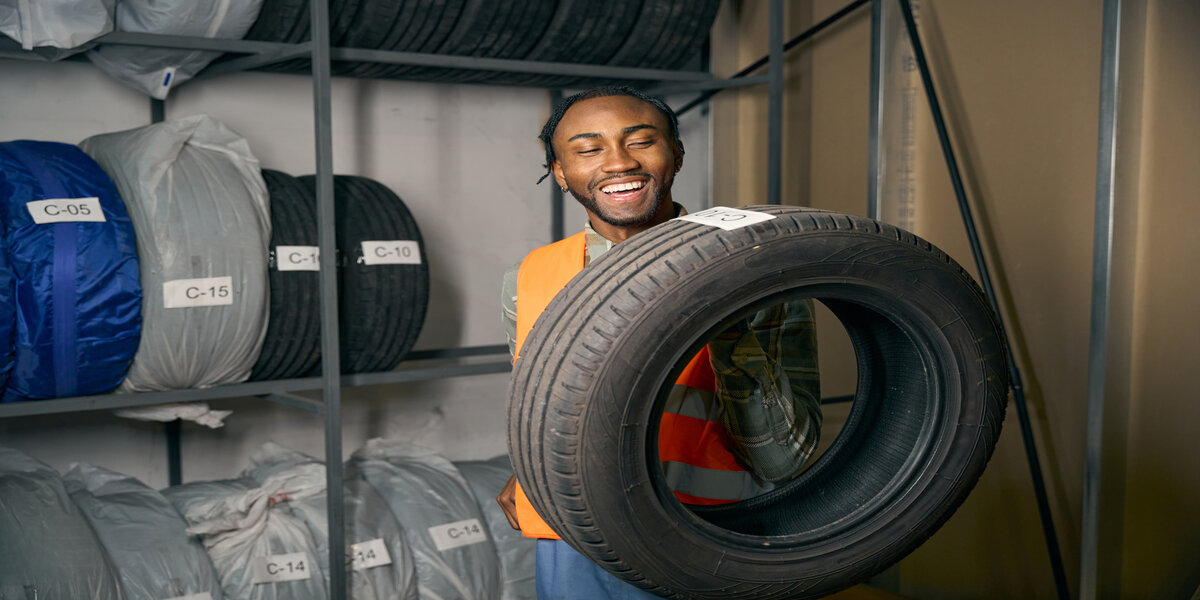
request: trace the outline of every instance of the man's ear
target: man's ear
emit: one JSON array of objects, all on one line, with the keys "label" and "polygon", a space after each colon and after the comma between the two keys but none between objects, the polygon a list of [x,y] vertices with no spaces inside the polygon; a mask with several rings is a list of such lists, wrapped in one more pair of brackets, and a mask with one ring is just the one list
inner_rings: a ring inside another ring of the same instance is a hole
[{"label": "man's ear", "polygon": [[678,140],[676,142],[676,149],[674,159],[674,164],[676,172],[680,170],[682,166],[684,151],[683,142]]},{"label": "man's ear", "polygon": [[568,188],[565,176],[560,161],[554,159],[550,165],[553,176],[559,188]]}]

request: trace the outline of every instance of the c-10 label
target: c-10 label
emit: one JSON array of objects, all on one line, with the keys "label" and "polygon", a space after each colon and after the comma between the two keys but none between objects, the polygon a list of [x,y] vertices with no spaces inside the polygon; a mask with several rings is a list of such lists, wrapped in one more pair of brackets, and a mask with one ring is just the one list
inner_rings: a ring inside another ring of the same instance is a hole
[{"label": "c-10 label", "polygon": [[391,241],[362,241],[362,248],[363,255],[362,260],[363,264],[370,265],[399,264],[421,264],[420,248],[416,241],[408,240],[395,240]]},{"label": "c-10 label", "polygon": [[98,197],[80,198],[47,199],[29,202],[26,204],[31,216],[36,224],[60,223],[65,222],[106,222]]},{"label": "c-10 label", "polygon": [[255,584],[270,583],[303,580],[312,578],[313,574],[308,555],[304,552],[253,558],[252,562],[253,580]]},{"label": "c-10 label", "polygon": [[276,246],[275,253],[275,263],[277,271],[319,271],[319,246],[284,246]]},{"label": "c-10 label", "polygon": [[164,309],[210,306],[232,305],[234,293],[231,275],[225,277],[182,279],[163,282],[163,295]]}]

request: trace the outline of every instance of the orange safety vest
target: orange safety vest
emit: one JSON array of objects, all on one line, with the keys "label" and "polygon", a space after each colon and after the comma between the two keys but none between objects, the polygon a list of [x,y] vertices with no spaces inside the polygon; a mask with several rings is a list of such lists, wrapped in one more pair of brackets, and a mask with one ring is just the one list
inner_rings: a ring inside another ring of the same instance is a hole
[{"label": "orange safety vest", "polygon": [[[659,451],[665,474],[677,498],[685,504],[716,504],[732,502],[759,494],[765,490],[741,465],[731,451],[731,443],[719,418],[713,396],[716,386],[706,346],[685,367],[671,393],[660,424]],[[520,358],[520,350],[535,321],[554,297],[585,266],[586,244],[585,233],[581,233],[532,251],[519,266],[517,285],[516,360]],[[518,521],[525,536],[537,538],[560,538],[536,512],[518,482],[515,495]]]}]

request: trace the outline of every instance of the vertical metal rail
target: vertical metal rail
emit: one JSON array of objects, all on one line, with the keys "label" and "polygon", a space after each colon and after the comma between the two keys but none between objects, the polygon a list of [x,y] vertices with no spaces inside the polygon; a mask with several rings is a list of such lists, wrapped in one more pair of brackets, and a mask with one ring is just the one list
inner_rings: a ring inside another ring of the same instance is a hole
[{"label": "vertical metal rail", "polygon": [[882,130],[883,119],[884,93],[883,77],[886,51],[883,41],[883,0],[871,0],[870,83],[870,107],[868,141],[869,146],[867,216],[872,219],[879,220],[881,216],[883,181]]},{"label": "vertical metal rail", "polygon": [[[565,217],[564,194],[554,178],[550,177],[551,189],[551,241],[554,242],[564,239],[565,235]],[[563,98],[562,90],[558,89],[551,89],[549,94],[551,109]]]},{"label": "vertical metal rail", "polygon": [[332,149],[330,40],[327,1],[311,1],[312,67],[317,197],[318,208],[321,316],[321,336],[325,438],[325,461],[327,473],[328,569],[331,600],[345,600],[347,596],[346,549],[344,523],[344,500],[340,393],[341,389],[336,272],[335,212],[333,197],[333,164]]},{"label": "vertical metal rail", "polygon": [[[164,424],[165,443],[167,452],[167,464],[168,486],[182,485],[181,420],[175,419]],[[159,123],[165,120],[165,100],[150,98],[150,123]]]},{"label": "vertical metal rail", "polygon": [[[1007,333],[970,208],[960,172],[937,95],[909,0],[898,0],[903,16],[949,173],[983,289],[1007,339]],[[1029,416],[1021,376],[1013,354],[1008,352],[1008,366],[1011,375],[1014,400],[1017,410],[1033,485],[1049,554],[1058,597],[1064,600],[1069,599],[1069,590],[1061,556]]]},{"label": "vertical metal rail", "polygon": [[166,438],[168,470],[168,486],[177,486],[182,484],[181,438],[181,426],[182,422],[179,418],[165,423],[164,426]]},{"label": "vertical metal rail", "polygon": [[784,61],[784,41],[783,37],[784,9],[783,0],[771,0],[769,12],[768,118],[767,195],[767,204],[777,205],[781,204],[782,194],[782,151],[783,117]]},{"label": "vertical metal rail", "polygon": [[1088,394],[1086,424],[1084,478],[1082,505],[1080,574],[1080,600],[1089,600],[1097,597],[1101,483],[1103,448],[1103,437],[1111,261],[1113,248],[1117,127],[1121,12],[1121,0],[1104,0],[1103,16],[1097,169],[1095,195],[1093,263],[1088,371]]}]

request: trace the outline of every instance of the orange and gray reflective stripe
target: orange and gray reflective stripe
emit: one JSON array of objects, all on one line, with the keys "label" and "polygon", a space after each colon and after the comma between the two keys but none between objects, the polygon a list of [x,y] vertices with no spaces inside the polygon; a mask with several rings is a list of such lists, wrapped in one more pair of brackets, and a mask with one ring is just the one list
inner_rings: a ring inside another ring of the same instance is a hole
[{"label": "orange and gray reflective stripe", "polygon": [[661,463],[668,486],[674,492],[697,498],[724,501],[735,501],[756,497],[774,488],[769,482],[762,482],[746,471],[734,471],[711,469],[672,461]]},{"label": "orange and gray reflective stripe", "polygon": [[721,417],[721,406],[715,399],[714,391],[705,390],[677,384],[673,386],[663,410],[664,413],[672,413],[709,421],[719,422]]},{"label": "orange and gray reflective stripe", "polygon": [[[773,488],[772,484],[757,479],[750,473],[741,468],[735,457],[728,450],[728,440],[720,421],[720,407],[713,392],[684,385],[674,385],[664,408],[663,422],[664,438],[660,438],[660,456],[664,459],[661,463],[668,485],[682,502],[706,504],[741,500],[757,496]],[[669,460],[673,458],[687,460]]]}]

